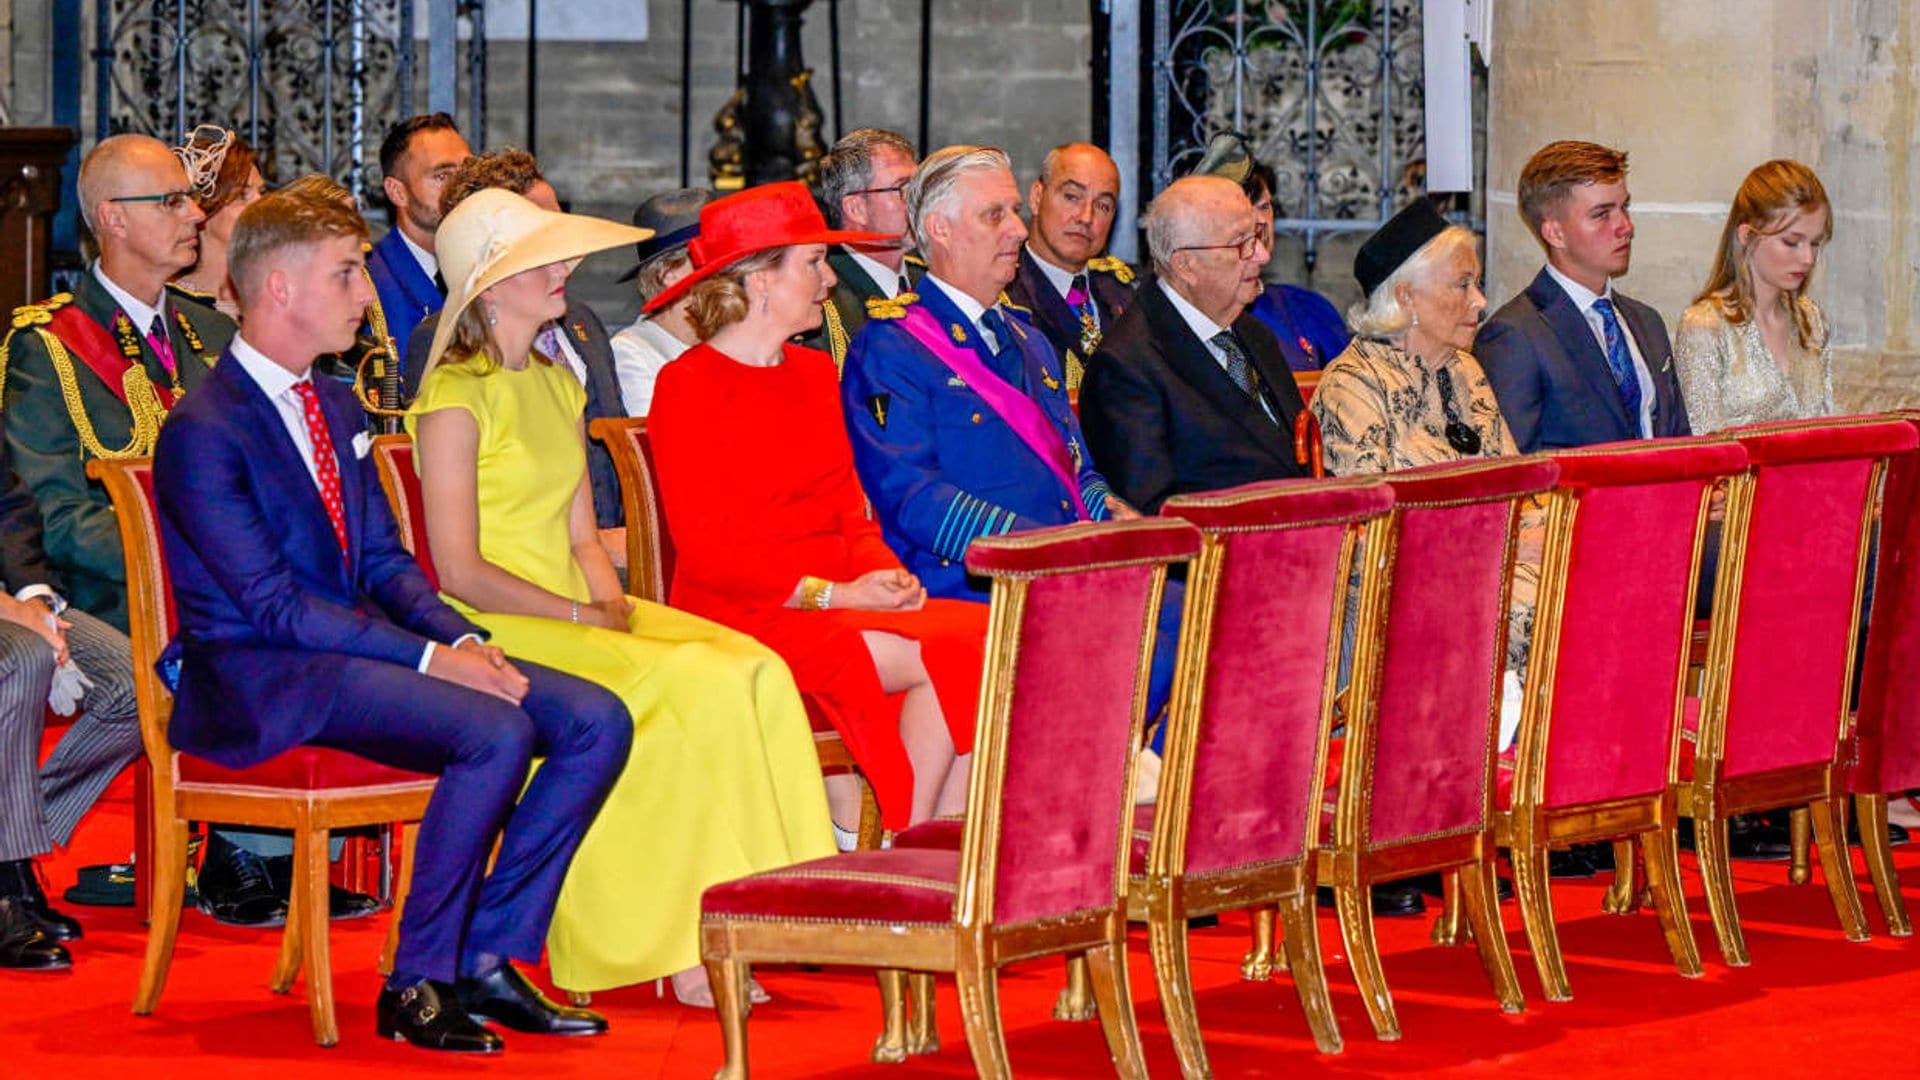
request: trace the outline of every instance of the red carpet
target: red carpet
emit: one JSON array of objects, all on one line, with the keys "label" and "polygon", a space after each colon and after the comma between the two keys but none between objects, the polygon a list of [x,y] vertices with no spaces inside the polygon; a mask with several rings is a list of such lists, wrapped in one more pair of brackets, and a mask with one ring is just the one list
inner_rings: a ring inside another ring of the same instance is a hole
[{"label": "red carpet", "polygon": [[[1323,915],[1320,929],[1346,1052],[1329,1058],[1315,1054],[1289,983],[1244,984],[1236,969],[1246,938],[1242,918],[1192,937],[1199,1007],[1215,1072],[1222,1077],[1289,1076],[1305,1070],[1364,1076],[1405,1073],[1558,1077],[1642,1075],[1907,1075],[1914,1069],[1920,1018],[1920,944],[1885,936],[1872,894],[1865,895],[1873,941],[1850,945],[1840,937],[1823,887],[1786,885],[1784,864],[1740,866],[1740,899],[1754,966],[1736,971],[1721,964],[1697,880],[1688,867],[1688,899],[1707,974],[1696,981],[1674,976],[1652,914],[1614,919],[1597,911],[1604,878],[1555,889],[1575,1000],[1556,1004],[1541,1000],[1514,904],[1502,906],[1529,1010],[1514,1017],[1499,1014],[1472,950],[1428,947],[1426,918],[1382,922],[1384,964],[1405,1033],[1397,1045],[1375,1041],[1345,964],[1335,922]],[[328,1051],[312,1043],[302,983],[286,998],[267,991],[278,933],[238,931],[187,913],[165,997],[151,1018],[129,1013],[145,936],[129,909],[71,908],[87,926],[73,972],[61,975],[0,974],[0,1078],[275,1077],[422,1075],[709,1077],[721,1058],[718,1027],[711,1015],[656,999],[650,986],[606,994],[597,999],[614,1026],[607,1038],[572,1042],[510,1036],[508,1053],[492,1060],[449,1059],[374,1038],[372,1009],[384,917],[336,925],[332,941],[342,1042]],[[778,1000],[756,1010],[749,1028],[756,1076],[970,1076],[972,1071],[950,982],[941,986],[942,1053],[891,1069],[867,1062],[878,1014],[874,982],[864,974],[773,971],[760,976]],[[1003,1003],[1013,1066],[1022,1077],[1111,1076],[1097,1024],[1061,1024],[1048,1018],[1060,967],[1051,961],[1017,966],[1003,980]],[[66,851],[47,864],[58,889],[71,883],[75,866],[124,858],[131,837],[130,785],[124,778]],[[1134,935],[1133,989],[1150,1069],[1157,1076],[1179,1075],[1156,1000],[1143,935]],[[1920,844],[1900,850],[1909,904],[1920,912]]]}]

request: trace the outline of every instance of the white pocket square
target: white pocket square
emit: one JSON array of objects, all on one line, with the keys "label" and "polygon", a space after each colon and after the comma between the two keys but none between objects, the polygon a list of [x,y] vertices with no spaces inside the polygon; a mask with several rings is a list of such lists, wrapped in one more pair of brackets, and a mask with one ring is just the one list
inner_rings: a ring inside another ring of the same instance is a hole
[{"label": "white pocket square", "polygon": [[352,442],[355,459],[364,459],[370,451],[371,443],[371,435],[363,430],[355,435]]}]

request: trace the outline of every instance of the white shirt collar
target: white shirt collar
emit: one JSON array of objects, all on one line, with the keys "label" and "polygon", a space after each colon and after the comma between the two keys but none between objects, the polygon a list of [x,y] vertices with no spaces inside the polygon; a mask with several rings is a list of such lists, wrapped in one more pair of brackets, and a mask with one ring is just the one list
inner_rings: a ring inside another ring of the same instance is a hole
[{"label": "white shirt collar", "polygon": [[1603,293],[1595,293],[1559,270],[1549,262],[1546,266],[1547,272],[1561,287],[1582,313],[1590,311],[1595,301],[1604,297],[1613,303],[1613,291],[1610,278],[1606,282]]},{"label": "white shirt collar", "polygon": [[397,224],[395,228],[399,233],[404,245],[424,271],[427,277],[431,279],[438,275],[438,267],[437,256],[433,253],[426,250],[411,239]]},{"label": "white shirt collar", "polygon": [[[1025,249],[1040,269],[1047,280],[1064,300],[1071,288],[1076,272],[1058,267],[1039,254],[1028,244]],[[1085,273],[1084,267],[1079,273]]]},{"label": "white shirt collar", "polygon": [[652,346],[666,361],[675,359],[692,347],[663,326],[659,325],[651,316],[643,315],[628,329]]},{"label": "white shirt collar", "polygon": [[1191,304],[1165,279],[1160,278],[1158,284],[1175,309],[1193,332],[1212,350],[1212,339],[1225,329],[1214,322],[1205,314]]},{"label": "white shirt collar", "polygon": [[166,304],[165,289],[163,285],[159,308],[153,306],[133,296],[108,277],[97,259],[92,266],[92,273],[96,279],[109,293],[134,324],[137,330],[143,337],[151,331],[155,318],[160,315]]},{"label": "white shirt collar", "polygon": [[900,269],[889,268],[866,254],[851,247],[842,247],[860,268],[865,271],[884,295],[891,300],[899,294],[899,281],[906,273],[904,261]]},{"label": "white shirt collar", "polygon": [[277,400],[297,384],[311,381],[311,372],[297,376],[259,351],[237,333],[230,342],[229,349],[233,360],[237,361],[244,372],[251,378],[270,401]]},{"label": "white shirt collar", "polygon": [[930,272],[922,277],[923,287],[926,282],[933,282],[971,323],[977,327],[986,307],[966,293]]}]

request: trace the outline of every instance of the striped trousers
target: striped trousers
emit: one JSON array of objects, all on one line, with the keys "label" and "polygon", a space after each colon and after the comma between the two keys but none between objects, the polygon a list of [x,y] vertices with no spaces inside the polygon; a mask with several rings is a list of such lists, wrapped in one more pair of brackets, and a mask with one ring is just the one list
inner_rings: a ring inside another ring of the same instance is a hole
[{"label": "striped trousers", "polygon": [[81,711],[43,767],[38,762],[53,667],[53,652],[40,636],[13,623],[0,621],[0,862],[32,857],[68,843],[79,821],[119,772],[143,752],[131,671],[130,641],[123,633],[72,606],[61,616],[72,624],[67,636],[71,657],[93,684],[81,702]]}]

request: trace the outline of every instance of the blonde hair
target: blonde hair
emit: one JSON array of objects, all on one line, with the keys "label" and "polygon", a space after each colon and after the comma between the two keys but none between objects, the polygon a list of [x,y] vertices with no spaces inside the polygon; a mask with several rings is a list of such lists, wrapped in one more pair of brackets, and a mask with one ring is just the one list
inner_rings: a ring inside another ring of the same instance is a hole
[{"label": "blonde hair", "polygon": [[1551,143],[1537,151],[1522,168],[1517,187],[1517,200],[1522,217],[1537,240],[1541,240],[1541,228],[1544,221],[1558,211],[1574,187],[1594,183],[1617,183],[1625,177],[1628,165],[1628,153],[1590,142],[1564,140]]},{"label": "blonde hair", "polygon": [[744,278],[753,273],[777,265],[791,248],[777,247],[746,256],[692,286],[687,295],[688,319],[698,339],[704,342],[725,327],[745,318],[750,307]]},{"label": "blonde hair", "polygon": [[367,227],[358,213],[338,201],[306,195],[276,192],[261,197],[243,209],[234,227],[228,251],[229,275],[243,304],[259,286],[273,256],[287,247],[308,245],[331,238],[350,237],[365,242]]},{"label": "blonde hair", "polygon": [[1478,244],[1475,234],[1465,227],[1454,225],[1434,236],[1398,267],[1366,298],[1348,309],[1348,322],[1354,332],[1364,337],[1390,339],[1404,333],[1412,324],[1412,312],[1398,299],[1397,286],[1405,282],[1411,289],[1423,288],[1447,261],[1463,247],[1472,250]]},{"label": "blonde hair", "polygon": [[[1829,212],[1820,244],[1831,238],[1833,225],[1830,202],[1821,181],[1809,167],[1789,159],[1776,159],[1759,165],[1747,175],[1733,199],[1713,267],[1696,301],[1711,301],[1729,324],[1739,325],[1753,318],[1755,295],[1750,264],[1751,250],[1760,239],[1783,232],[1798,214],[1822,208]],[[1811,282],[1811,274],[1781,299],[1792,316],[1799,344],[1806,350],[1819,349],[1819,329],[1800,301]],[[1745,242],[1739,237],[1742,226],[1752,229],[1753,239]]]}]

